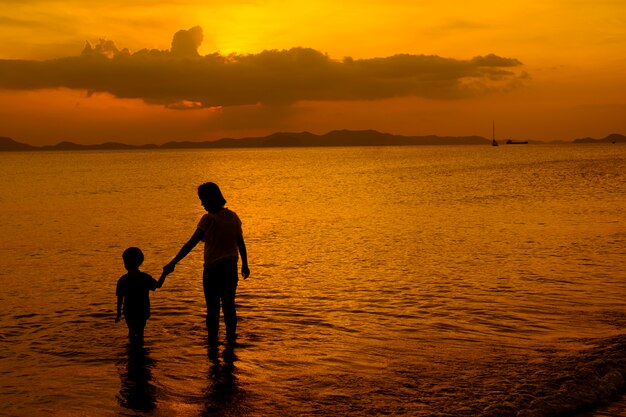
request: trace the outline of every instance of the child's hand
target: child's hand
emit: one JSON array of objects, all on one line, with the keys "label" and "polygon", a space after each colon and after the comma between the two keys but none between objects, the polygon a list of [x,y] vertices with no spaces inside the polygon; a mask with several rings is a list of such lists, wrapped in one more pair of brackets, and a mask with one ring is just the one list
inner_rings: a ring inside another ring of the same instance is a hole
[{"label": "child's hand", "polygon": [[246,279],[249,277],[250,273],[249,267],[246,265],[242,265],[241,272],[241,273],[245,280]]},{"label": "child's hand", "polygon": [[163,275],[161,276],[166,276],[173,272],[175,268],[175,264],[169,263],[163,267]]}]

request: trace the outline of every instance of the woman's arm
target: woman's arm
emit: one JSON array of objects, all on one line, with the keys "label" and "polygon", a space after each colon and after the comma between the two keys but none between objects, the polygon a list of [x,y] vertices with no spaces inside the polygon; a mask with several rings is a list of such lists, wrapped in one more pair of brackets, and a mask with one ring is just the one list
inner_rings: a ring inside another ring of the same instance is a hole
[{"label": "woman's arm", "polygon": [[204,235],[204,231],[200,229],[196,229],[196,230],[189,240],[184,244],[177,255],[175,256],[173,260],[168,263],[163,269],[163,274],[167,275],[174,271],[175,265],[185,257],[200,241]]},{"label": "woman's arm", "polygon": [[242,262],[241,273],[245,280],[250,276],[250,271],[248,265],[247,249],[244,240],[243,235],[239,235],[237,239],[237,243]]}]

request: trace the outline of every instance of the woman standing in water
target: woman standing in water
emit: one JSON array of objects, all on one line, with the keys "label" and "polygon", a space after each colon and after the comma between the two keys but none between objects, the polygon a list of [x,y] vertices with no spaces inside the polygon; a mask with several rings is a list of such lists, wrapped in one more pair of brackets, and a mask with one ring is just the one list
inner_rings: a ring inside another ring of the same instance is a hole
[{"label": "woman standing in water", "polygon": [[203,286],[207,309],[206,321],[208,333],[209,347],[217,347],[220,313],[220,303],[224,316],[227,341],[230,345],[236,341],[236,335],[237,319],[235,305],[235,298],[238,279],[237,263],[240,254],[241,258],[241,273],[245,280],[250,274],[248,264],[247,253],[242,231],[242,224],[237,214],[225,207],[226,201],[216,183],[208,182],[198,186],[198,195],[201,203],[207,212],[199,221],[197,228],[189,240],[182,247],[174,259],[163,268],[164,274],[169,274],[174,271],[175,265],[180,261],[201,241],[205,241],[204,257]]}]

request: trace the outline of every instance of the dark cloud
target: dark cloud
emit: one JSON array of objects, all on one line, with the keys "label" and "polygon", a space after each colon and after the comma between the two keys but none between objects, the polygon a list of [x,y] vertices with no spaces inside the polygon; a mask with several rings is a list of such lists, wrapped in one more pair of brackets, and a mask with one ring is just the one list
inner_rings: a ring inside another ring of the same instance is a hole
[{"label": "dark cloud", "polygon": [[287,50],[267,50],[257,54],[233,55],[224,56],[217,53],[201,56],[197,52],[203,38],[201,27],[195,27],[188,30],[181,30],[174,35],[171,50],[141,50],[132,54],[126,49],[119,49],[112,41],[102,40],[96,45],[87,44],[80,56],[41,61],[0,60],[0,88],[14,89],[68,88],[86,90],[90,92],[107,92],[121,98],[139,98],[150,104],[163,105],[173,109],[191,109],[262,104],[267,105],[285,105],[305,100],[370,100],[411,96],[441,99],[450,99],[474,96],[496,91],[505,91],[518,85],[527,75],[519,70],[522,64],[517,60],[491,54],[463,60],[430,55],[403,55],[366,59],[345,58],[341,61],[335,60],[316,50],[298,47]]},{"label": "dark cloud", "polygon": [[198,57],[200,56],[197,50],[203,41],[203,33],[201,28],[196,26],[188,30],[180,30],[174,34],[171,46],[171,55],[178,57]]},{"label": "dark cloud", "polygon": [[34,25],[34,22],[29,20],[23,19],[4,16],[0,16],[0,25],[6,26],[21,27],[29,27]]}]

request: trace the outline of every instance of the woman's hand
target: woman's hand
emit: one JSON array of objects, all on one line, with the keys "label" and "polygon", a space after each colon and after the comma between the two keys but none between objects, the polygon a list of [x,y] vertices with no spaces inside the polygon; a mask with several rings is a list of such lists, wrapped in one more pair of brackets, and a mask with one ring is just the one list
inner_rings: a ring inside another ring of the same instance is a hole
[{"label": "woman's hand", "polygon": [[170,274],[174,271],[175,267],[176,264],[171,262],[169,263],[163,267],[163,275],[166,276]]},{"label": "woman's hand", "polygon": [[249,278],[250,272],[248,265],[242,265],[241,269],[241,273],[244,278],[245,279]]}]

